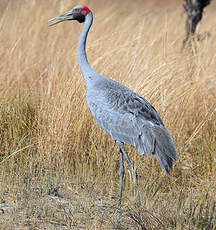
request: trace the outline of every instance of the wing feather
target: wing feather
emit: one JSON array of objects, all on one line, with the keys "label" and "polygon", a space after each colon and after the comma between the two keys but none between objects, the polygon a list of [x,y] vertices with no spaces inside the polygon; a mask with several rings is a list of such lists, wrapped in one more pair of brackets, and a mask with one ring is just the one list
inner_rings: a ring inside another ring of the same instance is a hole
[{"label": "wing feather", "polygon": [[128,143],[136,147],[139,153],[142,154],[146,153],[148,155],[154,154],[163,169],[169,173],[172,168],[173,161],[176,161],[177,156],[173,140],[171,136],[164,126],[163,122],[158,113],[150,103],[135,93],[123,86],[109,81],[108,84],[97,86],[98,90],[97,92],[92,91],[87,97],[89,106],[93,115],[97,122],[115,141],[119,141],[123,143]]}]

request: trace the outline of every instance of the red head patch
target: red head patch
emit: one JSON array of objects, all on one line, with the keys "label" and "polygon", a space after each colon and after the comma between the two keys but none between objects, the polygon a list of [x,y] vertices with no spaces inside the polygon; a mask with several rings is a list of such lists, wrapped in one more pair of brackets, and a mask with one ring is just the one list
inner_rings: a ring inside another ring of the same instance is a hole
[{"label": "red head patch", "polygon": [[90,12],[91,12],[89,8],[86,6],[85,6],[81,9],[81,13],[85,16]]}]

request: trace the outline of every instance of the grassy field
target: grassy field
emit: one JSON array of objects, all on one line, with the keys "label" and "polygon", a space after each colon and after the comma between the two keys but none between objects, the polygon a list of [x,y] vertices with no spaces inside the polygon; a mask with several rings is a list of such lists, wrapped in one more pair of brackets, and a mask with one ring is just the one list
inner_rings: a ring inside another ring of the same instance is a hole
[{"label": "grassy field", "polygon": [[[0,5],[0,173],[0,229],[8,230],[53,229],[113,229],[117,216],[119,152],[113,140],[100,129],[93,119],[87,106],[85,98],[85,84],[78,67],[76,53],[77,43],[83,26],[76,22],[68,22],[49,28],[47,21],[81,2],[80,1],[34,0],[25,1],[17,0]],[[210,36],[201,42],[193,42],[191,50],[180,51],[185,34],[184,28],[185,18],[180,2],[162,6],[151,2],[139,1],[114,1],[96,0],[84,2],[94,12],[94,23],[88,37],[87,48],[89,62],[96,71],[125,85],[150,101],[160,114],[166,126],[174,138],[178,153],[178,159],[171,174],[167,175],[161,169],[154,157],[139,156],[135,148],[126,146],[132,161],[139,175],[140,190],[142,203],[140,210],[136,207],[134,189],[130,174],[127,170],[124,182],[122,209],[121,229],[143,229],[143,225],[148,230],[197,229],[216,230],[216,69],[216,49],[215,14],[211,5],[207,8],[207,12],[199,29],[199,33],[210,32]]]}]

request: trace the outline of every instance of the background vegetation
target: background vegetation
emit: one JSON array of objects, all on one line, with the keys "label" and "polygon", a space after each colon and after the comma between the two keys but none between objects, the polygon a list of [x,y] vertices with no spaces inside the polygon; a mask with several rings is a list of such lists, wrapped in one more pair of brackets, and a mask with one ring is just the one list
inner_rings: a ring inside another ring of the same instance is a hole
[{"label": "background vegetation", "polygon": [[[63,23],[55,27],[48,28],[47,20],[77,5],[81,1],[34,0],[18,1],[3,1],[1,6],[0,27],[0,200],[0,229],[112,229],[115,224],[117,213],[116,209],[118,189],[119,152],[113,141],[97,126],[90,113],[85,100],[85,84],[78,67],[76,56],[76,46],[83,26],[76,22]],[[178,160],[171,175],[166,175],[153,157],[139,156],[134,148],[127,146],[128,152],[139,175],[140,189],[142,204],[141,210],[137,210],[131,177],[128,171],[124,182],[121,229],[166,229],[216,229],[216,182],[215,178],[216,172],[216,55],[215,13],[210,5],[207,9],[207,13],[200,27],[200,32],[209,31],[212,35],[201,42],[194,42],[191,50],[180,51],[184,34],[184,17],[181,2],[161,5],[151,1],[89,1],[84,2],[94,11],[94,23],[89,36],[87,45],[89,61],[95,70],[124,84],[144,97],[154,105],[175,140],[178,153]]]}]

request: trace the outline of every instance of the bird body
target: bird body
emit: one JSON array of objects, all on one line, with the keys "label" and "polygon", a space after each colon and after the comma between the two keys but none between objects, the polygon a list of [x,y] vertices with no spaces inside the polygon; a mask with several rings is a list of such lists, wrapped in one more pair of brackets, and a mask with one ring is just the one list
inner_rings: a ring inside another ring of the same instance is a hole
[{"label": "bird body", "polygon": [[[165,127],[160,117],[152,105],[142,97],[120,84],[110,79],[104,77],[97,81],[96,81],[93,88],[87,90],[87,101],[93,116],[102,129],[111,136],[113,140],[125,143],[128,143],[136,147],[140,154],[146,154],[150,155],[154,153],[162,168],[169,172],[172,170],[172,161],[176,160],[176,153],[172,139]],[[164,161],[165,158],[168,162]]]},{"label": "bird body", "polygon": [[87,92],[86,96],[88,105],[94,118],[101,128],[116,142],[120,149],[120,168],[119,175],[120,179],[119,194],[119,207],[121,203],[122,189],[122,184],[124,173],[123,155],[135,179],[135,189],[138,207],[140,205],[140,199],[138,189],[138,184],[137,175],[124,148],[124,143],[128,143],[136,147],[138,151],[141,155],[145,153],[148,155],[154,154],[163,169],[168,173],[172,170],[172,164],[177,158],[176,151],[172,137],[164,126],[163,122],[159,115],[151,104],[146,100],[126,87],[115,81],[99,74],[92,69],[88,62],[86,52],[86,39],[93,20],[93,13],[85,6],[79,5],[66,13],[50,20],[58,20],[53,25],[66,20],[76,20],[80,22],[84,22],[84,27],[79,40],[78,47],[78,62],[87,87]]}]

